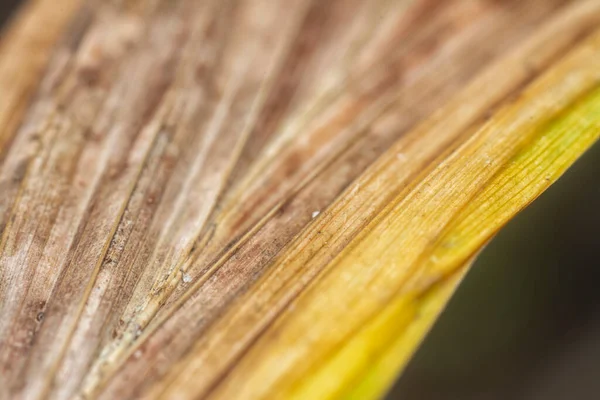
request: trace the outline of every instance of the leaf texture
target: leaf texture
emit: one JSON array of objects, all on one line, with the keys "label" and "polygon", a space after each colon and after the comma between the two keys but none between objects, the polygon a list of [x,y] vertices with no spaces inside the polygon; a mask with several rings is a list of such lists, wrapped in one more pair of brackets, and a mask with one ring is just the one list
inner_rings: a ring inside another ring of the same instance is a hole
[{"label": "leaf texture", "polygon": [[36,0],[25,5],[0,43],[0,222],[0,394],[7,398],[163,398],[256,399],[377,398],[384,394],[430,327],[480,249],[511,218],[551,184],[597,139],[600,129],[600,5],[599,1],[386,0],[289,0],[66,1]]}]

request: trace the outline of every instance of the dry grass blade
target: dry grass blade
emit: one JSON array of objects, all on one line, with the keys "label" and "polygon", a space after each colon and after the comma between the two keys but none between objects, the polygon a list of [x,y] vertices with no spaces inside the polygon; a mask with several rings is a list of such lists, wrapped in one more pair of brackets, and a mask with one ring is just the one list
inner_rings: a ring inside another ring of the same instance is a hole
[{"label": "dry grass blade", "polygon": [[[0,389],[7,398],[165,398],[256,399],[375,398],[382,395],[414,351],[479,251],[507,221],[557,179],[597,138],[600,131],[600,5],[597,1],[385,0],[319,0],[135,1],[126,2],[68,1],[58,13],[51,0],[36,0],[24,8],[0,46],[0,85],[7,93],[0,109]],[[27,45],[41,48],[34,61],[27,52],[13,52]],[[53,22],[43,32],[33,26],[47,19]]]}]

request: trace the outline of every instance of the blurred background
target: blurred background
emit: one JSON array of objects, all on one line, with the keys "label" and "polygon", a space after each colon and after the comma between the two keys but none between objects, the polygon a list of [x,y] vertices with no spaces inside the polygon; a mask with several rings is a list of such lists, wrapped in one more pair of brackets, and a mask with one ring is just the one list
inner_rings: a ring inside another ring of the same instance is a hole
[{"label": "blurred background", "polygon": [[[600,280],[600,144],[597,144],[555,185],[504,229],[484,251],[399,381],[388,396],[388,400],[451,400],[542,399],[546,400],[598,398],[600,391],[600,291],[598,287]],[[0,24],[4,23],[19,0],[0,0]]]},{"label": "blurred background", "polygon": [[0,24],[4,24],[7,19],[11,14],[16,6],[20,3],[21,0],[0,0]]}]

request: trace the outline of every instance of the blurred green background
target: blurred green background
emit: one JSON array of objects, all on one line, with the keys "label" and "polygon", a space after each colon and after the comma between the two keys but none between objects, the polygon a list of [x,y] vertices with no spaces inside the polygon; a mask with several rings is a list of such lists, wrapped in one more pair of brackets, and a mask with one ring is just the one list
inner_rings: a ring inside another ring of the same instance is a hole
[{"label": "blurred green background", "polygon": [[[454,400],[538,399],[551,400],[600,398],[600,292],[598,288],[600,280],[600,194],[600,144],[597,144],[556,184],[531,206],[511,222],[484,251],[407,369],[388,396],[388,400]],[[0,25],[4,22],[19,0],[0,0]]]}]

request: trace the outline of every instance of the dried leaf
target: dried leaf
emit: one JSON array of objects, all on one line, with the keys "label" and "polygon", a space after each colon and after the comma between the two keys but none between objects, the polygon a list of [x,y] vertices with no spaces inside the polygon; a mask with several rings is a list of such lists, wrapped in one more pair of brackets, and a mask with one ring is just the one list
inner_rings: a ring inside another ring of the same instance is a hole
[{"label": "dried leaf", "polygon": [[[546,189],[597,139],[600,128],[600,5],[597,1],[381,0],[286,1],[248,0],[94,2],[70,0],[59,13],[51,0],[31,1],[14,22],[0,47],[0,85],[7,94],[0,110],[0,226],[0,325],[1,393],[10,398],[319,398],[374,398],[383,395],[413,353],[479,251],[507,221]],[[13,51],[39,45],[39,56]],[[69,20],[74,22],[60,43],[55,42]],[[38,25],[52,19],[47,32]]]}]

